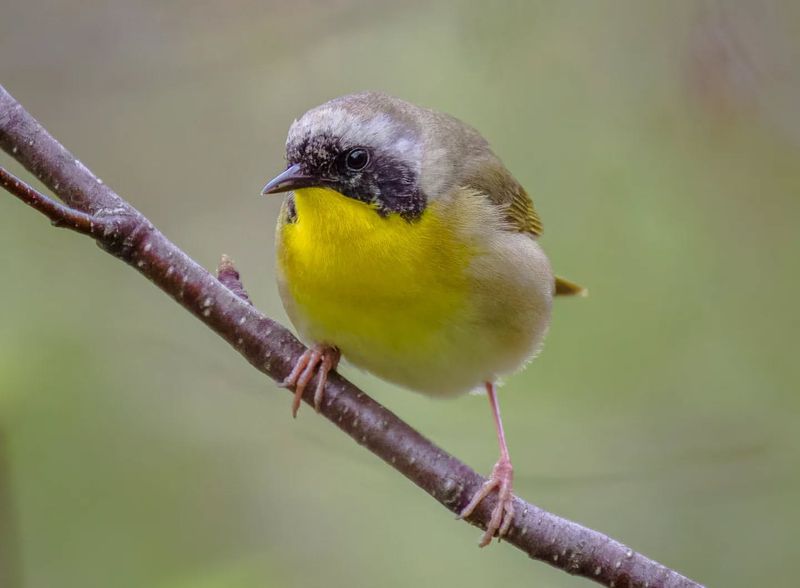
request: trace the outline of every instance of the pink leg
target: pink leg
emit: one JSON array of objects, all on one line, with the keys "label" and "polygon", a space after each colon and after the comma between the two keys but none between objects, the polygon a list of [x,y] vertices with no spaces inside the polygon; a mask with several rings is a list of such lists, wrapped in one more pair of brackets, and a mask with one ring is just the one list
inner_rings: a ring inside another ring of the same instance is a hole
[{"label": "pink leg", "polygon": [[315,409],[319,413],[324,394],[324,388],[328,374],[331,370],[335,370],[340,358],[340,352],[336,348],[319,344],[315,344],[311,349],[307,349],[300,357],[290,373],[282,383],[284,387],[295,388],[295,393],[292,405],[292,415],[296,418],[305,389],[316,373],[319,375],[315,391],[314,400]]},{"label": "pink leg", "polygon": [[499,539],[506,534],[513,520],[514,513],[512,487],[513,475],[513,470],[506,442],[497,398],[494,383],[486,382],[486,389],[492,409],[500,448],[500,457],[493,469],[491,476],[461,512],[459,518],[470,516],[479,503],[494,490],[498,490],[498,498],[485,532],[479,543],[480,548],[488,545],[496,533]]}]

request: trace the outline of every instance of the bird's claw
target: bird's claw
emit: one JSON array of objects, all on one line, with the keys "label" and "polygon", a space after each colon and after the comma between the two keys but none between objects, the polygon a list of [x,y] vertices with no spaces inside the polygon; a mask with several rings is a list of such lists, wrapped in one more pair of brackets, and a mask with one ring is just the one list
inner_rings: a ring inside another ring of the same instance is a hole
[{"label": "bird's claw", "polygon": [[318,376],[314,397],[315,411],[320,411],[324,393],[324,389],[328,373],[337,367],[340,357],[340,353],[337,348],[321,345],[315,345],[303,353],[296,363],[291,372],[280,385],[287,388],[294,388],[295,393],[292,404],[292,416],[296,418],[301,402],[304,391],[317,372]]},{"label": "bird's claw", "polygon": [[512,491],[513,471],[510,460],[502,458],[495,464],[491,476],[475,494],[467,505],[460,513],[457,518],[462,519],[470,516],[482,500],[496,489],[498,493],[497,501],[485,531],[479,543],[480,548],[488,545],[496,534],[499,540],[506,535],[513,521],[514,516],[513,495]]}]

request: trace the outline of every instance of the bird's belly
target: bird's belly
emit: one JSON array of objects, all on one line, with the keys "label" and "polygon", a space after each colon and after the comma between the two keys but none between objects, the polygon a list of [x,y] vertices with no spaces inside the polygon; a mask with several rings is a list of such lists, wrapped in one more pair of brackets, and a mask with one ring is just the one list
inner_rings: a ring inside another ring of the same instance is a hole
[{"label": "bird's belly", "polygon": [[[450,356],[450,348],[457,347],[458,342],[453,340],[451,329],[459,322],[459,313],[463,312],[463,301],[458,293],[442,288],[434,288],[431,294],[440,297],[435,301],[403,296],[403,292],[387,292],[380,287],[381,283],[377,281],[369,285],[369,296],[350,296],[337,288],[310,288],[299,295],[294,294],[294,321],[309,340],[327,343],[338,347],[348,361],[379,376],[403,385],[415,387],[406,372],[421,371],[430,372],[433,363],[441,362],[443,355]],[[314,296],[326,296],[322,302]]]},{"label": "bird's belly", "polygon": [[469,348],[483,336],[469,320],[470,306],[463,293],[446,284],[431,282],[416,284],[427,291],[421,294],[415,287],[389,291],[377,273],[373,282],[366,280],[364,274],[354,276],[348,273],[339,274],[354,278],[352,285],[362,287],[352,289],[342,288],[340,283],[322,283],[318,280],[299,281],[296,288],[290,286],[292,301],[287,307],[294,323],[308,341],[322,342],[338,347],[349,362],[386,380],[428,394],[443,395],[465,392],[486,379],[480,376],[466,378],[461,359],[471,355]]},{"label": "bird's belly", "polygon": [[[421,220],[411,224],[399,218],[381,218],[364,205],[356,202],[354,211],[350,203],[325,194],[325,205],[338,210],[312,210],[301,194],[297,204],[297,222],[280,226],[277,245],[280,288],[286,311],[305,340],[337,346],[349,362],[391,382],[428,394],[445,395],[465,392],[501,372],[512,371],[530,354],[531,341],[536,335],[523,317],[491,316],[487,308],[503,309],[502,293],[477,286],[470,270],[480,252],[462,242],[432,213],[426,212]],[[316,193],[306,197],[323,197]]]}]

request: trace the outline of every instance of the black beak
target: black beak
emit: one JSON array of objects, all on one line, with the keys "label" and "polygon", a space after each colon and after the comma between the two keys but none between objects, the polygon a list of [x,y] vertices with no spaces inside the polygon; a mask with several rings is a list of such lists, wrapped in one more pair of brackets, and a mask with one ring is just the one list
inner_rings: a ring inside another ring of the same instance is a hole
[{"label": "black beak", "polygon": [[323,185],[323,180],[317,177],[304,174],[300,164],[294,164],[266,184],[262,190],[261,195],[267,195],[290,191],[298,189]]}]

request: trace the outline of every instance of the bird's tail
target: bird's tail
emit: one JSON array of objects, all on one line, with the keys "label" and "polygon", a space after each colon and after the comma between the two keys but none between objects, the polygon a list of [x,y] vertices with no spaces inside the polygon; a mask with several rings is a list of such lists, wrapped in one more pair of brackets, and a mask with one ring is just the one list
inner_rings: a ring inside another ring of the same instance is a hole
[{"label": "bird's tail", "polygon": [[589,294],[587,289],[571,281],[561,277],[556,276],[555,281],[555,296],[578,296],[585,297]]}]

